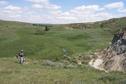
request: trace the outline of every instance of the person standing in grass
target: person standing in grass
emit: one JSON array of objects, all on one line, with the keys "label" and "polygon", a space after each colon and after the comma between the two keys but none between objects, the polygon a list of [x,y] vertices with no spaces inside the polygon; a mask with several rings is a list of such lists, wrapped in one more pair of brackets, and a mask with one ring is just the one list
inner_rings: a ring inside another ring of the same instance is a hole
[{"label": "person standing in grass", "polygon": [[20,51],[17,56],[17,58],[20,64],[23,64],[25,60],[24,55],[24,50],[20,50]]},{"label": "person standing in grass", "polygon": [[63,52],[65,59],[67,56],[67,49],[65,48],[63,48]]}]

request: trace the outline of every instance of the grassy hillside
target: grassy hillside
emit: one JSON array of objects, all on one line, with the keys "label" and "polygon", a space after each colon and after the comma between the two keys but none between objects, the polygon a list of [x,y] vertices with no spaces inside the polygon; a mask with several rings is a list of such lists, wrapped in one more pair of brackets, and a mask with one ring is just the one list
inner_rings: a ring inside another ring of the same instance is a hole
[{"label": "grassy hillside", "polygon": [[55,25],[49,26],[50,31],[44,31],[44,26],[35,26],[31,24],[15,22],[5,22],[1,21],[0,24],[0,57],[14,57],[18,50],[23,49],[24,49],[25,52],[27,57],[38,59],[46,58],[49,59],[58,59],[62,58],[63,54],[63,48],[67,49],[68,54],[69,56],[73,56],[80,53],[86,53],[90,51],[94,51],[97,49],[106,47],[111,40],[112,36],[111,31],[110,33],[108,28],[104,29],[99,28],[82,30],[70,30],[65,28],[65,26],[59,26]]},{"label": "grassy hillside", "polygon": [[[75,57],[79,55],[80,54],[84,54],[82,55],[86,56],[86,54],[94,52],[98,49],[102,49],[108,46],[112,38],[114,32],[115,32],[120,28],[114,29],[110,28],[106,26],[105,27],[97,25],[97,24],[98,23],[94,24],[98,26],[93,26],[89,28],[83,29],[79,28],[79,29],[74,26],[76,28],[71,28],[71,26],[61,25],[48,25],[49,31],[44,31],[45,29],[45,24],[33,24],[17,22],[5,21],[0,21],[0,84],[53,84],[93,84],[91,83],[98,84],[125,84],[126,82],[125,77],[126,79],[126,73],[115,72],[109,73],[101,72],[89,67],[86,63],[81,66],[76,67],[78,68],[62,68],[50,67],[42,65],[42,60],[46,59],[55,60],[59,60],[63,58],[63,51],[64,47],[67,51],[67,52],[70,57]],[[16,53],[21,49],[24,49],[26,57],[26,61],[27,63],[23,65],[18,64],[17,60],[15,57]],[[121,22],[118,24],[126,24],[121,20],[122,22],[118,21]],[[109,23],[107,23],[103,25],[109,25]]]},{"label": "grassy hillside", "polygon": [[56,68],[52,67],[42,66],[41,63],[35,62],[37,63],[33,63],[33,60],[28,60],[29,64],[22,65],[18,64],[15,58],[1,58],[0,61],[0,84],[125,84],[126,82],[126,75],[125,73],[121,73],[117,72],[107,73],[99,71],[96,70],[91,68],[88,66],[84,65],[78,68]]},{"label": "grassy hillside", "polygon": [[125,28],[126,26],[126,17],[121,17],[123,18],[116,18],[108,20],[95,22],[89,23],[77,23],[69,24],[65,25],[67,26],[74,29],[86,29],[89,28],[87,29],[92,28],[97,28],[98,27],[103,28],[107,28],[116,29]]}]

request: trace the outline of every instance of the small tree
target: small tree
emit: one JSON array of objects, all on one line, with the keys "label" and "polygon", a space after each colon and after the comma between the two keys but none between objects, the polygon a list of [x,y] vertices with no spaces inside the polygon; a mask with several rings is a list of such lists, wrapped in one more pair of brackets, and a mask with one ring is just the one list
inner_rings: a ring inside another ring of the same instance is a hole
[{"label": "small tree", "polygon": [[49,31],[49,30],[48,26],[45,26],[45,31]]},{"label": "small tree", "polygon": [[102,24],[101,22],[100,28],[103,28],[104,26],[103,22]]}]

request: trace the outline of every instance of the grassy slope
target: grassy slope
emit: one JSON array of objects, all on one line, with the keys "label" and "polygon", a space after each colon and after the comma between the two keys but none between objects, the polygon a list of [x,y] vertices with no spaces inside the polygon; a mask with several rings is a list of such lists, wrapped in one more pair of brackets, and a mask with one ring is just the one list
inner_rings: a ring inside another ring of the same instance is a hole
[{"label": "grassy slope", "polygon": [[95,29],[88,29],[81,31],[83,30],[69,30],[64,28],[60,28],[60,26],[55,26],[50,28],[50,31],[46,32],[39,32],[42,34],[36,34],[37,31],[43,29],[43,27],[35,27],[29,24],[23,24],[25,23],[19,24],[19,23],[15,25],[15,23],[0,23],[1,27],[0,25],[0,57],[11,57],[15,56],[16,52],[20,49],[24,49],[27,56],[31,58],[34,57],[39,59],[42,58],[55,59],[59,58],[60,59],[63,55],[63,50],[61,49],[65,48],[67,49],[70,56],[73,56],[79,53],[84,53],[92,50],[96,50],[96,49],[105,47],[108,43],[112,37],[112,34],[109,32],[99,28]]},{"label": "grassy slope", "polygon": [[78,23],[68,24],[65,26],[71,27],[76,29],[87,28],[95,28],[99,27],[104,28],[109,28],[114,29],[125,28],[126,26],[126,17],[121,17],[123,18],[116,18],[108,20],[95,22],[93,23]]},{"label": "grassy slope", "polygon": [[[121,84],[125,84],[126,80],[125,81],[126,74],[122,73],[118,73],[114,72],[110,74],[107,74],[103,72],[100,72],[89,67],[85,65],[82,66],[77,69],[73,69],[57,68],[42,66],[40,61],[44,59],[44,58],[51,59],[60,59],[63,57],[63,53],[62,49],[65,48],[68,50],[69,56],[75,56],[79,54],[79,53],[83,53],[86,54],[91,51],[92,52],[100,48],[100,49],[105,47],[108,46],[108,42],[111,41],[112,36],[111,29],[107,28],[94,28],[83,30],[71,30],[67,29],[66,30],[64,26],[56,26],[50,27],[51,30],[47,32],[40,32],[40,35],[35,33],[43,29],[43,27],[39,27],[33,26],[30,24],[21,23],[15,22],[6,22],[0,21],[0,84],[18,84],[16,83],[25,84],[55,84],[56,81],[60,82],[59,84],[89,84],[93,84],[91,83],[98,84],[119,84],[119,81]],[[24,49],[27,58],[28,64],[23,65],[19,65],[16,60],[15,55],[19,49]]]},{"label": "grassy slope", "polygon": [[126,79],[126,74],[117,72],[107,73],[95,70],[85,65],[82,66],[76,69],[67,68],[56,68],[43,66],[38,62],[34,60],[35,63],[34,64],[32,60],[28,60],[29,64],[21,65],[17,63],[15,58],[1,58],[0,61],[0,84],[125,84],[126,82],[125,77]]}]

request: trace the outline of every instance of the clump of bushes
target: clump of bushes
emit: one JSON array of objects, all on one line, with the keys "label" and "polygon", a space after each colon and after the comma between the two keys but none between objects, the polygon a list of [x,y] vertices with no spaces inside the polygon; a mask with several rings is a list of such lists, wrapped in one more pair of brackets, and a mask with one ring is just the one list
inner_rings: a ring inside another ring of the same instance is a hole
[{"label": "clump of bushes", "polygon": [[44,35],[46,31],[50,31],[49,30],[48,26],[44,26],[46,27],[38,28],[37,29],[35,33],[37,35]]}]

